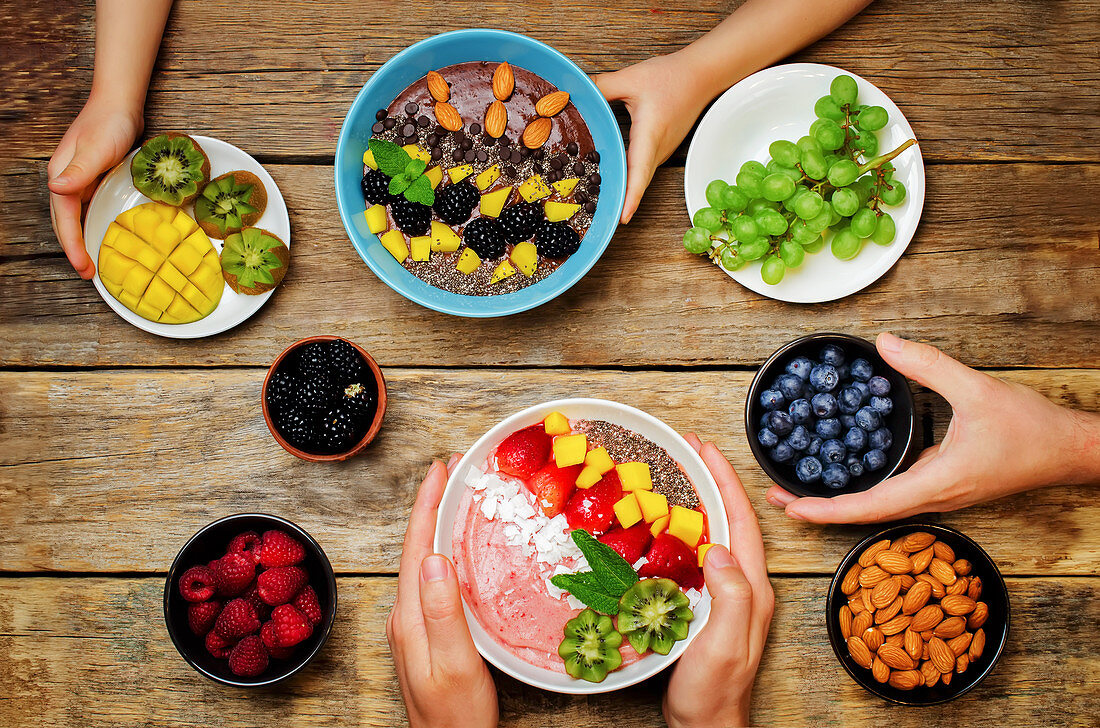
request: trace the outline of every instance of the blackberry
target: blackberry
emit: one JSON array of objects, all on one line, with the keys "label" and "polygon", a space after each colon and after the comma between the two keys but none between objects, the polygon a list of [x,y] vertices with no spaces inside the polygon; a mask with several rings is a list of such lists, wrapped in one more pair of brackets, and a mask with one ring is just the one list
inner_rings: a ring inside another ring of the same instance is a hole
[{"label": "blackberry", "polygon": [[367,369],[363,357],[353,345],[341,338],[328,342],[327,349],[327,359],[333,374],[339,385],[362,381],[368,376]]},{"label": "blackberry", "polygon": [[273,414],[278,415],[287,409],[295,399],[295,392],[299,385],[296,377],[280,367],[272,376],[268,384],[266,394],[266,403]]},{"label": "blackberry", "polygon": [[564,222],[551,222],[547,221],[540,224],[535,234],[535,245],[540,255],[549,258],[562,258],[572,255],[580,248],[580,238],[576,231]]},{"label": "blackberry", "polygon": [[373,418],[375,407],[375,396],[371,388],[358,382],[353,382],[342,389],[338,398],[338,405],[352,412],[356,417],[357,422],[364,427],[368,426]]},{"label": "blackberry", "polygon": [[483,260],[491,260],[499,257],[505,252],[506,242],[499,224],[491,218],[477,218],[469,223],[463,230],[463,241],[470,248]]},{"label": "blackberry", "polygon": [[466,180],[443,188],[436,196],[434,211],[445,224],[452,225],[461,225],[467,221],[480,200],[480,194],[475,186]]},{"label": "blackberry", "polygon": [[388,192],[390,178],[380,171],[368,168],[364,174],[362,181],[362,190],[366,201],[371,204],[385,204],[391,202],[396,198]]},{"label": "blackberry", "polygon": [[291,445],[300,449],[310,451],[316,447],[314,419],[315,415],[296,409],[292,409],[285,412],[274,421],[276,428]]},{"label": "blackberry", "polygon": [[314,373],[305,378],[297,389],[297,394],[295,398],[296,409],[313,414],[323,411],[330,405],[337,388],[335,381],[327,370],[323,372]]},{"label": "blackberry", "polygon": [[298,368],[303,377],[310,378],[318,374],[324,374],[328,372],[331,366],[326,345],[322,342],[313,342],[302,347],[298,354],[297,361]]},{"label": "blackberry", "polygon": [[390,203],[390,210],[397,226],[401,231],[411,236],[422,236],[428,233],[431,220],[431,208],[422,204],[413,202],[401,197]]},{"label": "blackberry", "polygon": [[363,429],[357,422],[357,418],[351,410],[341,406],[337,406],[330,409],[316,427],[315,440],[318,447],[325,452],[336,453],[348,450],[362,434]]},{"label": "blackberry", "polygon": [[503,210],[498,221],[504,233],[506,241],[513,245],[531,238],[542,221],[543,215],[541,207],[534,203],[520,202]]}]

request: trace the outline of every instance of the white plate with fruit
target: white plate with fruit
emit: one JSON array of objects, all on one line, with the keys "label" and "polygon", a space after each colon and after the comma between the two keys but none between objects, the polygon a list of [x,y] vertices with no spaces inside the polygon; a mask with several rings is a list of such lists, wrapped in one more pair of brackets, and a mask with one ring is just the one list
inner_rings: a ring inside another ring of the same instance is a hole
[{"label": "white plate with fruit", "polygon": [[[896,105],[869,81],[828,65],[801,63],[771,67],[746,78],[721,95],[701,121],[689,148],[685,172],[685,195],[692,226],[683,239],[689,252],[706,255],[738,282],[761,295],[788,302],[812,303],[836,300],[863,289],[885,274],[904,253],[919,223],[925,196],[925,170],[914,132]],[[879,160],[895,151],[897,157]]]}]

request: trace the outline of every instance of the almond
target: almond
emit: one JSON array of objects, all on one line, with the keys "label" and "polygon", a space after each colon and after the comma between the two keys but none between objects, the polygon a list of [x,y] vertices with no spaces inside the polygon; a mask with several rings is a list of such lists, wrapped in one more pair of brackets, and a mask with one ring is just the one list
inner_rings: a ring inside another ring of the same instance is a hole
[{"label": "almond", "polygon": [[870,566],[874,563],[875,556],[880,552],[888,549],[891,543],[889,539],[883,539],[873,544],[864,551],[859,557],[858,562],[860,566],[866,568]]},{"label": "almond", "polygon": [[839,609],[839,623],[842,635],[845,640],[852,635],[851,629],[853,618],[853,614],[850,608],[846,604]]},{"label": "almond", "polygon": [[[935,636],[946,639],[953,638],[959,635],[965,630],[966,624],[966,618],[959,616],[954,616],[945,618],[933,631]],[[885,630],[885,624],[883,628]]]},{"label": "almond", "polygon": [[913,615],[911,627],[914,631],[923,632],[934,629],[943,619],[944,614],[942,608],[934,604],[929,604],[919,610]]},{"label": "almond", "polygon": [[938,670],[930,661],[926,661],[921,664],[920,670],[925,679],[924,683],[926,687],[932,687],[939,681],[940,675]]},{"label": "almond", "polygon": [[492,88],[495,98],[502,101],[509,99],[515,87],[514,74],[510,65],[506,62],[503,62],[497,66],[494,72],[492,80]]},{"label": "almond", "polygon": [[[928,641],[932,636],[930,632],[928,633],[919,633],[922,641],[921,660],[928,660]],[[925,638],[924,634],[928,634],[928,639]]]},{"label": "almond", "polygon": [[923,674],[917,670],[913,669],[904,671],[895,671],[891,672],[888,682],[891,686],[901,690],[912,690],[926,682]]},{"label": "almond", "polygon": [[978,629],[982,627],[988,618],[988,604],[978,601],[975,605],[974,609],[967,618],[966,626],[970,629]]},{"label": "almond", "polygon": [[880,659],[876,658],[873,660],[871,669],[873,678],[880,683],[885,683],[889,679],[890,673],[889,667]]},{"label": "almond", "polygon": [[858,577],[858,581],[861,587],[872,588],[890,576],[876,564],[872,564],[861,571]]},{"label": "almond", "polygon": [[933,546],[935,557],[940,559],[948,563],[953,563],[956,559],[953,549],[945,543],[941,541],[937,541],[931,545]]},{"label": "almond", "polygon": [[889,635],[885,638],[885,644],[891,645],[900,649],[904,649],[904,641],[903,634],[899,631],[898,633]]},{"label": "almond", "polygon": [[912,588],[916,582],[916,579],[910,574],[902,574],[895,576],[899,581],[903,593]]},{"label": "almond", "polygon": [[507,112],[503,103],[499,100],[495,100],[488,108],[485,115],[484,124],[484,130],[490,137],[499,138],[505,133],[507,126]]},{"label": "almond", "polygon": [[957,576],[949,563],[936,557],[930,563],[928,569],[928,573],[946,587],[956,582]]},{"label": "almond", "polygon": [[901,612],[907,614],[914,614],[921,610],[928,602],[931,596],[932,588],[927,582],[919,581],[914,584],[904,596]]},{"label": "almond", "polygon": [[877,610],[888,606],[893,602],[900,592],[900,583],[892,578],[879,582],[874,588],[871,595],[871,603]]},{"label": "almond", "polygon": [[913,569],[913,574],[918,574],[926,570],[934,555],[934,548],[931,546],[921,551],[912,555]]},{"label": "almond", "polygon": [[967,596],[976,601],[980,598],[982,589],[982,583],[980,577],[975,576],[970,578],[970,583],[967,590]]},{"label": "almond", "polygon": [[453,106],[446,102],[437,102],[433,107],[435,116],[439,124],[449,131],[460,131],[463,127],[463,122],[458,112]]},{"label": "almond", "polygon": [[955,666],[956,658],[954,654],[943,640],[938,637],[934,637],[929,642],[929,657],[932,662],[938,671],[942,673],[949,673]]},{"label": "almond", "polygon": [[894,617],[900,612],[903,601],[903,598],[899,595],[891,604],[884,608],[880,609],[875,612],[874,619],[875,623],[881,624],[888,621]]},{"label": "almond", "polygon": [[973,662],[980,658],[984,650],[986,639],[984,630],[978,629],[974,634],[967,652],[970,661]]},{"label": "almond", "polygon": [[971,613],[975,608],[976,604],[973,600],[966,596],[961,594],[948,594],[941,600],[940,605],[946,614],[953,616],[959,616]]},{"label": "almond", "polygon": [[552,128],[552,121],[548,118],[540,117],[528,124],[522,135],[522,141],[525,146],[530,149],[536,149],[542,146],[549,138]]},{"label": "almond", "polygon": [[908,629],[903,633],[904,647],[909,656],[915,660],[921,659],[924,643],[917,632]]},{"label": "almond", "polygon": [[925,630],[920,632],[921,637],[923,641],[927,644],[927,643],[934,635],[933,630],[929,629],[930,630]]},{"label": "almond", "polygon": [[927,582],[931,586],[932,592],[932,596],[936,598],[941,598],[946,594],[944,584],[929,574],[925,573],[917,574],[916,580]]},{"label": "almond", "polygon": [[941,680],[945,686],[949,685],[951,681],[952,677],[952,672],[941,673]]},{"label": "almond", "polygon": [[429,71],[426,78],[428,91],[434,100],[438,102],[447,102],[449,99],[449,86],[444,78],[437,71]]},{"label": "almond", "polygon": [[948,647],[952,650],[953,654],[957,657],[966,653],[973,638],[973,634],[968,632],[963,633],[947,641]]},{"label": "almond", "polygon": [[956,660],[956,672],[961,673],[965,672],[968,667],[970,662],[967,654],[963,654],[958,656]]},{"label": "almond", "polygon": [[852,595],[857,591],[860,585],[858,580],[862,567],[857,563],[852,566],[847,572],[844,577],[841,584],[841,591],[847,595]]},{"label": "almond", "polygon": [[965,576],[969,574],[972,569],[971,563],[965,559],[959,559],[954,561],[952,565],[957,574]]},{"label": "almond", "polygon": [[860,634],[861,638],[871,652],[876,652],[885,643],[885,637],[881,630],[874,627],[870,627]]},{"label": "almond", "polygon": [[912,617],[905,615],[898,615],[892,619],[878,626],[884,634],[890,636],[901,633],[910,626],[912,622]]},{"label": "almond", "polygon": [[569,96],[568,92],[558,90],[546,95],[539,99],[535,106],[535,111],[541,116],[549,118],[554,116],[561,112],[569,102]]},{"label": "almond", "polygon": [[947,587],[944,592],[948,595],[965,595],[969,584],[969,579],[966,577],[958,577],[954,583]]},{"label": "almond", "polygon": [[867,610],[861,599],[861,594],[857,592],[857,593],[849,597],[848,605],[854,614],[858,614]]},{"label": "almond", "polygon": [[875,559],[875,563],[887,573],[900,575],[910,572],[913,567],[912,560],[907,556],[901,553],[891,550],[887,550],[876,555]]},{"label": "almond", "polygon": [[[884,644],[879,649],[876,656],[892,669],[899,670],[908,670],[916,668],[916,663],[904,649],[888,644]],[[954,663],[954,656],[952,656],[952,663]]]},{"label": "almond", "polygon": [[921,551],[933,545],[936,540],[935,536],[926,532],[913,532],[904,537],[901,541],[903,547],[906,552],[916,552]]},{"label": "almond", "polygon": [[860,593],[862,601],[865,607],[866,612],[873,614],[876,608],[871,599],[873,592],[873,590],[869,588],[862,588]]},{"label": "almond", "polygon": [[860,635],[867,629],[872,626],[871,615],[866,612],[855,615],[852,624],[852,635]]},{"label": "almond", "polygon": [[866,644],[858,637],[854,635],[848,638],[847,643],[849,653],[854,661],[862,667],[869,669],[872,664],[872,656]]},{"label": "almond", "polygon": [[888,549],[898,553],[907,554],[908,552],[906,551],[903,539],[898,539],[893,542]]}]

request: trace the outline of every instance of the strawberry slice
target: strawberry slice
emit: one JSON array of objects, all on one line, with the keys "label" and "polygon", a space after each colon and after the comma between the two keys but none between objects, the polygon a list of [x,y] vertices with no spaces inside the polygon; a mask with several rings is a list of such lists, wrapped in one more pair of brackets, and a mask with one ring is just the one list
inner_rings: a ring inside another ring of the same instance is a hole
[{"label": "strawberry slice", "polygon": [[656,577],[673,579],[682,589],[694,588],[699,590],[704,584],[702,572],[697,565],[697,555],[678,538],[663,532],[655,538],[646,556],[647,562],[637,572],[643,578]]},{"label": "strawberry slice", "polygon": [[519,478],[529,478],[547,463],[552,447],[552,441],[545,431],[542,423],[514,432],[498,446],[496,454],[497,466],[500,471]]},{"label": "strawberry slice", "polygon": [[596,536],[606,532],[615,521],[614,504],[622,498],[622,491],[620,482],[614,471],[610,471],[604,478],[590,488],[577,490],[568,501],[564,509],[569,526],[574,529],[583,529]]},{"label": "strawberry slice", "polygon": [[581,469],[580,465],[559,468],[554,463],[550,463],[537,472],[526,482],[527,486],[536,496],[539,505],[548,517],[553,517],[561,513],[574,490],[576,479]]},{"label": "strawberry slice", "polygon": [[646,553],[652,539],[649,525],[644,522],[640,522],[626,529],[618,527],[599,537],[599,541],[609,546],[622,556],[626,561],[632,565]]}]

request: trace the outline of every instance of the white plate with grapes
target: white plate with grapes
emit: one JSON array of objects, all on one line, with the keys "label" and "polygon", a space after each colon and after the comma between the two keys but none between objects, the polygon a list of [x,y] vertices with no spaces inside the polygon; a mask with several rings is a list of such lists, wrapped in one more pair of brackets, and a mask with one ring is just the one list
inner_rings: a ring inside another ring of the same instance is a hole
[{"label": "white plate with grapes", "polygon": [[925,197],[925,170],[913,131],[896,105],[869,81],[828,65],[801,63],[772,67],[747,77],[719,97],[701,121],[689,147],[685,173],[685,196],[693,227],[683,237],[689,252],[708,256],[740,284],[767,297],[795,303],[815,303],[839,299],[865,288],[886,273],[907,249],[919,222]]}]

